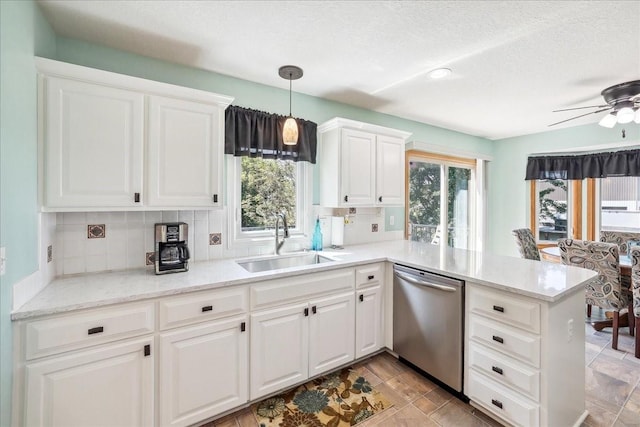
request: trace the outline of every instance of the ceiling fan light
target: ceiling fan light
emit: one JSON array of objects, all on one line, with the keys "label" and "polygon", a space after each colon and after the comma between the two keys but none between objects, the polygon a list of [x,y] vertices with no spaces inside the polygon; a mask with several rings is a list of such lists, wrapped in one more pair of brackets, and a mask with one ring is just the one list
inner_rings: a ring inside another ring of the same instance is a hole
[{"label": "ceiling fan light", "polygon": [[630,107],[622,107],[617,113],[617,122],[623,124],[629,123],[634,120],[635,114],[632,108]]},{"label": "ceiling fan light", "polygon": [[613,128],[615,125],[617,121],[616,115],[612,113],[609,113],[600,120],[599,125],[608,128]]},{"label": "ceiling fan light", "polygon": [[296,145],[298,140],[298,127],[296,122],[293,117],[288,117],[284,124],[283,129],[283,141],[284,145]]}]

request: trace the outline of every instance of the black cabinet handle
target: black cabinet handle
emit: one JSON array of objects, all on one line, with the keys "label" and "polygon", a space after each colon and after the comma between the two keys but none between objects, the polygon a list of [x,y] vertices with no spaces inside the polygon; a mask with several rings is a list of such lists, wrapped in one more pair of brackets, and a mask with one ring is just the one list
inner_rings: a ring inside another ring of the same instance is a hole
[{"label": "black cabinet handle", "polygon": [[213,196],[213,201],[214,203],[218,203],[218,196],[219,195],[215,194]]},{"label": "black cabinet handle", "polygon": [[317,309],[316,306],[312,306],[312,314],[316,314],[317,313]]},{"label": "black cabinet handle", "polygon": [[102,333],[104,330],[105,329],[101,326],[97,327],[96,327],[88,329],[88,335],[96,334],[98,333]]},{"label": "black cabinet handle", "polygon": [[382,202],[382,196],[381,196],[378,198],[379,202]]},{"label": "black cabinet handle", "polygon": [[496,336],[495,335],[491,338],[495,341],[502,344],[504,343],[504,339],[502,337]]},{"label": "black cabinet handle", "polygon": [[364,300],[364,295],[362,294],[359,295],[359,299],[362,303]]},{"label": "black cabinet handle", "polygon": [[136,193],[138,192],[134,193],[134,201],[135,203],[139,203],[140,201],[140,193]]},{"label": "black cabinet handle", "polygon": [[371,280],[375,278],[375,276],[373,275],[369,275],[368,278],[368,280]]},{"label": "black cabinet handle", "polygon": [[212,311],[212,307],[213,306],[210,305],[202,307],[202,312],[205,312]]},{"label": "black cabinet handle", "polygon": [[148,344],[144,346],[144,356],[147,357],[145,356],[150,356],[151,352],[150,345],[148,345]]},{"label": "black cabinet handle", "polygon": [[344,201],[347,202],[348,202],[348,196],[344,196]]},{"label": "black cabinet handle", "polygon": [[306,308],[304,310],[304,316],[308,316],[309,314],[309,310],[310,309]]},{"label": "black cabinet handle", "polygon": [[493,371],[501,375],[503,375],[503,369],[500,368],[495,366],[492,366],[492,371]]},{"label": "black cabinet handle", "polygon": [[241,332],[245,332],[246,328],[246,322],[242,322],[240,326],[240,328]]},{"label": "black cabinet handle", "polygon": [[496,406],[501,409],[503,408],[503,406],[502,402],[499,401],[495,399],[492,399],[492,404]]},{"label": "black cabinet handle", "polygon": [[493,310],[503,313],[504,313],[504,307],[493,305]]}]

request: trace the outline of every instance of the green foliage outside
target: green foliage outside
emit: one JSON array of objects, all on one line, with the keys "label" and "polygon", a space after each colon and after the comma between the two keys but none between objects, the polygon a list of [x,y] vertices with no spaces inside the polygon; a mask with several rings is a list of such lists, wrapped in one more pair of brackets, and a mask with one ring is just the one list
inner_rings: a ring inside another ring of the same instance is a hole
[{"label": "green foliage outside", "polygon": [[554,200],[548,197],[558,189],[564,191],[565,196],[567,193],[567,182],[563,180],[546,180],[544,181],[552,186],[539,191],[539,219],[553,219],[562,214],[566,214],[567,208],[566,197],[561,201]]},{"label": "green foliage outside", "polygon": [[284,212],[286,215],[288,226],[292,228],[296,226],[296,166],[293,161],[244,157],[241,160],[241,202],[242,230],[246,231],[270,229],[274,227],[276,214]]},{"label": "green foliage outside", "polygon": [[[413,227],[412,239],[420,241],[431,241],[432,236],[440,221],[441,206],[440,202],[441,192],[441,165],[419,162],[410,162],[409,185],[409,223],[420,225],[425,227]],[[448,244],[452,245],[454,227],[466,226],[466,224],[455,224],[455,200],[459,191],[468,189],[468,183],[471,177],[471,170],[457,167],[448,167],[447,209],[447,225],[450,231]]]}]

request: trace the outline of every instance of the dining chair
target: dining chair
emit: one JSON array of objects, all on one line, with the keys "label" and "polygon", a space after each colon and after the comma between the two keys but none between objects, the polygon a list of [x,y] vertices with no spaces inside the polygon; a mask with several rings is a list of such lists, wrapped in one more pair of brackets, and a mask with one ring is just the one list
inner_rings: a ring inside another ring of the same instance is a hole
[{"label": "dining chair", "polygon": [[640,359],[640,247],[633,247],[630,251],[629,255],[630,255],[632,262],[632,271],[631,275],[633,299],[633,309],[635,324],[635,328],[636,332],[635,337],[635,357]]},{"label": "dining chair", "polygon": [[516,240],[517,245],[519,251],[522,258],[534,260],[540,260],[540,253],[535,240],[533,234],[530,229],[526,228],[517,229],[511,231]]},{"label": "dining chair", "polygon": [[611,231],[600,231],[600,242],[616,243],[619,247],[620,254],[627,254],[628,250],[627,245],[628,241],[633,240],[640,241],[640,233],[631,232]]},{"label": "dining chair", "polygon": [[[613,331],[612,348],[617,351],[618,341],[619,315],[620,310],[628,306],[632,310],[630,302],[620,283],[619,248],[617,244],[611,243],[572,239],[562,239],[557,242],[563,264],[589,269],[597,272],[599,276],[585,284],[585,298],[587,304],[613,310]],[[633,326],[629,324],[630,334],[633,330]]]}]

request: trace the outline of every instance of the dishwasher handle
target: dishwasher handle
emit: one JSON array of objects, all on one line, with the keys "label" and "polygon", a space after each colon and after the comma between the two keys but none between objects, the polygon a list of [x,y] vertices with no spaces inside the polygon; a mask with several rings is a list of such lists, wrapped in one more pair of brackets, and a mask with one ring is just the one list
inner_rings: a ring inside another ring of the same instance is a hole
[{"label": "dishwasher handle", "polygon": [[396,271],[394,274],[401,279],[413,284],[417,285],[437,289],[442,291],[451,292],[455,292],[457,289],[454,287],[438,284],[422,280],[417,279],[409,275]]}]

